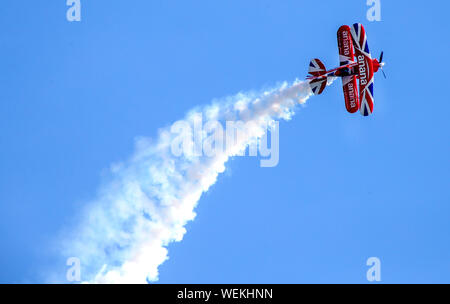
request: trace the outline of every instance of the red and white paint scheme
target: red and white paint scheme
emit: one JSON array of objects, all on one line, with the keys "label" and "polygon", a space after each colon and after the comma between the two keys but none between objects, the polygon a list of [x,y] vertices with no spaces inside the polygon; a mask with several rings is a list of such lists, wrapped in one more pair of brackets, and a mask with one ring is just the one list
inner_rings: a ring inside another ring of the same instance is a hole
[{"label": "red and white paint scheme", "polygon": [[328,77],[341,77],[346,108],[349,113],[355,113],[358,109],[363,116],[372,115],[374,104],[374,73],[384,66],[383,60],[383,51],[380,56],[380,60],[372,59],[368,44],[364,27],[360,23],[355,23],[352,27],[345,25],[341,26],[337,33],[340,64],[340,67],[327,71],[323,63],[318,59],[311,60],[309,67],[309,74],[308,79],[313,93],[317,95],[321,94],[324,90],[327,83]]}]

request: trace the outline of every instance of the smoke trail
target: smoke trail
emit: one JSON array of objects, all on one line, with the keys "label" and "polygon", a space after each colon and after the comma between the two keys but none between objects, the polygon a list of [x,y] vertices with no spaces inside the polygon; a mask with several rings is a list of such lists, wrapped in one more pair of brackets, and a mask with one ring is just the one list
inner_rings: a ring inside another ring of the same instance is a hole
[{"label": "smoke trail", "polygon": [[64,255],[79,257],[83,266],[83,279],[90,282],[105,283],[142,283],[158,280],[158,268],[168,257],[167,245],[172,242],[181,240],[186,231],[184,226],[195,217],[194,209],[202,194],[208,190],[216,181],[218,175],[224,171],[227,160],[246,148],[252,141],[264,135],[267,124],[279,119],[290,119],[296,104],[305,102],[312,94],[307,82],[297,81],[291,84],[284,83],[272,89],[260,92],[240,93],[235,96],[213,101],[212,105],[190,112],[184,119],[191,122],[199,112],[208,120],[240,120],[251,123],[251,127],[246,134],[237,141],[212,157],[198,157],[191,155],[176,157],[171,153],[171,142],[175,138],[169,127],[161,130],[155,143],[145,139],[138,139],[135,153],[126,163],[113,166],[112,171],[113,180],[101,188],[98,199],[90,203],[83,216],[83,221],[65,247]]}]

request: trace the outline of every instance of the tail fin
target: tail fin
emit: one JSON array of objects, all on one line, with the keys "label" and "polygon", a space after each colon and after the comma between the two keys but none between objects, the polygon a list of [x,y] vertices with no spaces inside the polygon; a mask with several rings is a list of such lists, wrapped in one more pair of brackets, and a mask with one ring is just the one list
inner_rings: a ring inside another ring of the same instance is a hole
[{"label": "tail fin", "polygon": [[309,84],[313,93],[316,95],[320,95],[324,90],[326,86],[327,82],[327,77],[324,77],[322,78],[311,80]]},{"label": "tail fin", "polygon": [[326,69],[323,63],[318,59],[312,59],[310,63],[308,72],[313,76],[320,76],[326,73]]},{"label": "tail fin", "polygon": [[[314,77],[318,77],[325,74],[326,73],[326,69],[323,63],[318,59],[312,59],[310,63],[308,72]],[[320,78],[316,79],[315,79],[309,82],[312,92],[316,95],[318,95],[322,93],[326,86],[327,82],[327,77]]]},{"label": "tail fin", "polygon": [[311,89],[314,94],[317,95],[321,94],[324,90],[326,86],[327,82],[327,78],[326,76],[322,77],[319,76],[326,74],[326,69],[323,63],[318,59],[313,59],[310,63],[308,72],[312,75],[312,77],[321,77],[319,78],[311,80],[309,84],[310,84]]}]

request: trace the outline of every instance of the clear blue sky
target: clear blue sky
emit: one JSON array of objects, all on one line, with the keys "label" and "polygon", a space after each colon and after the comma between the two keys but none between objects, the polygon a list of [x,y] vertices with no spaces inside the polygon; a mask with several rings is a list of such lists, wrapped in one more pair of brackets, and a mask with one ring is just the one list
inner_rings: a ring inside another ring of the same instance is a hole
[{"label": "clear blue sky", "polygon": [[43,282],[45,269],[65,268],[64,262],[51,258],[52,242],[74,217],[86,201],[95,196],[103,174],[111,163],[127,159],[132,152],[135,136],[157,136],[157,130],[181,118],[191,107],[209,103],[212,99],[305,76],[310,58],[321,58],[328,68],[338,65],[336,32],[340,25],[361,22],[365,25],[373,55],[385,51],[387,80],[376,74],[374,114],[368,118],[346,113],[339,81],[301,108],[292,121],[280,123],[280,162],[276,168],[260,168],[258,158],[236,158],[228,164],[228,170],[199,202],[196,220],[188,224],[184,241],[169,246],[170,259],[160,267],[160,283],[366,283],[366,259],[373,256],[381,259],[382,281],[386,283],[450,283],[449,111],[448,83],[449,27],[447,18],[450,4],[444,1],[382,1],[382,22],[367,22],[365,0],[337,1],[130,1],[82,0],[82,21],[70,23],[66,20],[66,1],[30,1],[4,0],[0,6],[0,185],[0,282]]}]

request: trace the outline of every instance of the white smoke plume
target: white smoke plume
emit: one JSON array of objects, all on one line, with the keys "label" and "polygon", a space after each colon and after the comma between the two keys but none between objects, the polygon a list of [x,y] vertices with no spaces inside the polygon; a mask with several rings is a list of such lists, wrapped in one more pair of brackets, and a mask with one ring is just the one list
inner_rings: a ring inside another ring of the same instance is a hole
[{"label": "white smoke plume", "polygon": [[283,83],[271,89],[260,92],[242,93],[223,99],[213,101],[211,105],[190,112],[184,120],[191,121],[196,114],[200,113],[208,120],[241,120],[252,124],[245,136],[212,157],[188,155],[177,157],[171,153],[171,143],[175,136],[168,127],[160,130],[158,138],[154,141],[139,139],[133,156],[125,163],[113,166],[111,170],[112,180],[100,189],[98,198],[89,204],[82,216],[82,223],[75,229],[72,237],[66,240],[63,254],[80,258],[83,269],[82,280],[94,283],[144,283],[158,280],[158,268],[168,257],[168,243],[181,240],[186,232],[185,225],[196,217],[194,210],[203,192],[207,191],[216,181],[219,174],[224,172],[227,160],[243,151],[251,142],[265,135],[267,124],[279,119],[289,120],[296,105],[304,103],[312,94],[307,82],[297,81],[291,83]]}]

